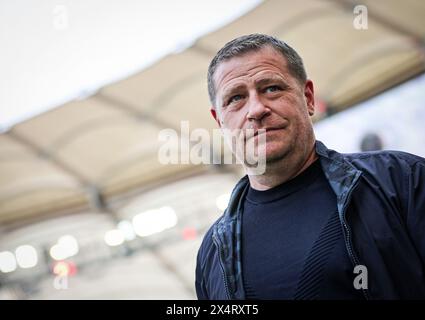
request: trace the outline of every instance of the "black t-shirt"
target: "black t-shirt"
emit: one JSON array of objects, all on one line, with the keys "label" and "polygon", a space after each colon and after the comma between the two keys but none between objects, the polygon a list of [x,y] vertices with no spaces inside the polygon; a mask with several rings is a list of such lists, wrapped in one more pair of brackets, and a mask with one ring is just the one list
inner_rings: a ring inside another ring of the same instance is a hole
[{"label": "black t-shirt", "polygon": [[266,191],[260,191],[250,188],[245,200],[242,221],[242,268],[246,299],[363,299],[362,291],[354,288],[353,282],[356,275],[353,271],[354,267],[349,259],[344,240],[342,227],[339,221],[337,210],[336,198],[317,160],[308,168],[293,179]]}]

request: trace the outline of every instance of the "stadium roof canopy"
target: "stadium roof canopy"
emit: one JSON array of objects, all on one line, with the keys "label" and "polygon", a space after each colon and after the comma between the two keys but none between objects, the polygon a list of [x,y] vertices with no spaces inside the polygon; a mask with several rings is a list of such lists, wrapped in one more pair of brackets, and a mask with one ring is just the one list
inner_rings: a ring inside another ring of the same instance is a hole
[{"label": "stadium roof canopy", "polygon": [[277,36],[296,48],[304,59],[309,76],[315,83],[317,96],[330,113],[338,112],[424,71],[425,2],[418,0],[387,0],[383,1],[363,0],[368,10],[368,26],[364,31],[354,28],[354,1],[308,0],[299,1],[281,0],[268,0],[231,24],[201,38],[185,51],[167,56],[152,66],[126,79],[107,86],[88,98],[70,102],[15,126],[0,136],[0,224],[5,227],[93,207],[106,210],[109,202],[132,190],[153,187],[204,170],[204,166],[184,165],[163,165],[158,162],[158,132],[165,128],[173,128],[180,132],[180,121],[188,120],[191,128],[215,129],[215,124],[209,115],[209,105],[206,86],[206,70],[210,60],[218,49],[231,38],[250,33],[265,33]]}]

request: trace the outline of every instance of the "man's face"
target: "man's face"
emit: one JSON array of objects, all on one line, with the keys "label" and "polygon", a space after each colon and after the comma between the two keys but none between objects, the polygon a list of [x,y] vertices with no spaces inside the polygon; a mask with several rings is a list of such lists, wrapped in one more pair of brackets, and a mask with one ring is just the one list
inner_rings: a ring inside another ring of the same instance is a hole
[{"label": "man's face", "polygon": [[[313,84],[309,79],[305,84],[301,84],[288,70],[286,59],[279,53],[270,47],[266,47],[257,51],[249,52],[241,56],[232,58],[219,64],[214,75],[216,94],[215,104],[211,110],[214,117],[219,124],[221,128],[232,130],[253,128],[254,130],[265,129],[266,141],[265,155],[268,164],[280,160],[292,152],[303,152],[307,143],[314,137],[310,116],[314,114],[314,97]],[[254,137],[257,143],[259,137]]]}]

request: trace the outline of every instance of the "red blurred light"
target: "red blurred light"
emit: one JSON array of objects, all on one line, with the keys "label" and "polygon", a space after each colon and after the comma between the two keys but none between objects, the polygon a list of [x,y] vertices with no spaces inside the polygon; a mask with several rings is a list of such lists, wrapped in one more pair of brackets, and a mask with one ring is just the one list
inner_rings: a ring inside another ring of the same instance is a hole
[{"label": "red blurred light", "polygon": [[320,99],[316,99],[315,108],[316,106],[316,111],[320,114],[327,112],[327,105],[325,101]]},{"label": "red blurred light", "polygon": [[77,268],[76,266],[73,262],[69,261],[58,261],[53,264],[52,273],[58,276],[72,276],[76,274],[77,272]]},{"label": "red blurred light", "polygon": [[191,240],[196,239],[197,235],[197,232],[195,228],[191,227],[187,227],[183,229],[183,234],[182,236],[184,240]]}]

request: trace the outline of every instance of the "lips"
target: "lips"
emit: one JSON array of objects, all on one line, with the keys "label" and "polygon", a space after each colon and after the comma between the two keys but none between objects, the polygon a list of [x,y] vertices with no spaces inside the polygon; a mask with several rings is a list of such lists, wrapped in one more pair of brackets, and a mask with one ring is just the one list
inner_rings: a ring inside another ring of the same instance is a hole
[{"label": "lips", "polygon": [[254,137],[258,135],[259,130],[265,130],[265,133],[272,131],[275,131],[284,129],[286,127],[273,127],[269,128],[262,128],[255,131],[253,137],[254,135]]}]

